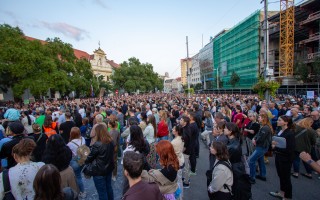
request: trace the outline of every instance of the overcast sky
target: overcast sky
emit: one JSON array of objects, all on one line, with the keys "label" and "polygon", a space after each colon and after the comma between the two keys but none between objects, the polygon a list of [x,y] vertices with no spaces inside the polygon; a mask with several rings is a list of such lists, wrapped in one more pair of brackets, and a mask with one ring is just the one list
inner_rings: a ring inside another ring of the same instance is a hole
[{"label": "overcast sky", "polygon": [[[70,43],[74,48],[82,50],[92,54],[97,47],[100,40],[101,48],[107,53],[107,58],[119,64],[131,57],[137,57],[141,62],[152,64],[155,71],[161,74],[169,72],[170,77],[176,78],[180,76],[180,59],[186,57],[186,36],[189,36],[189,51],[190,57],[199,52],[202,46],[202,35],[204,45],[209,42],[210,36],[214,36],[223,29],[232,27],[257,10],[263,10],[263,4],[258,0],[54,0],[0,0],[0,24],[4,23],[21,28],[25,35],[43,40],[50,38],[59,37],[63,42]],[[270,1],[269,10],[279,10],[280,6],[279,0]]]}]

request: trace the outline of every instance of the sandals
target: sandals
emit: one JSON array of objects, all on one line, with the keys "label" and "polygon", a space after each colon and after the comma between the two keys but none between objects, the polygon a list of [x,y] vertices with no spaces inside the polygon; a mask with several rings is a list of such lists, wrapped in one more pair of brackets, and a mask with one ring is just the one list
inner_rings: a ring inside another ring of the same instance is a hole
[{"label": "sandals", "polygon": [[270,195],[277,198],[281,199],[285,198],[281,195],[281,193],[277,191],[278,192],[269,192]]}]

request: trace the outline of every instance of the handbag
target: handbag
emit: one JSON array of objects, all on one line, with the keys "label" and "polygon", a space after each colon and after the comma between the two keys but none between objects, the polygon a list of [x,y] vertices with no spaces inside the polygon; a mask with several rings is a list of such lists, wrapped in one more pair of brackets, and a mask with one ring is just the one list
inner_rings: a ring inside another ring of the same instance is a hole
[{"label": "handbag", "polygon": [[4,194],[3,200],[15,200],[15,199],[11,191],[10,181],[9,176],[9,169],[8,171],[7,169],[3,171],[3,177],[2,175],[3,180]]}]

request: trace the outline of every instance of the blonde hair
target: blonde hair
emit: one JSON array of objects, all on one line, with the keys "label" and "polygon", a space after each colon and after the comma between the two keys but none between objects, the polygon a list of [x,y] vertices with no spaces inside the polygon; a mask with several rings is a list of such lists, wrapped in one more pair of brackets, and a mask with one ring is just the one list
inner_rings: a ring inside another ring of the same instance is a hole
[{"label": "blonde hair", "polygon": [[297,125],[304,128],[311,128],[311,127],[313,123],[313,119],[309,117],[302,119],[297,122],[296,125]]}]

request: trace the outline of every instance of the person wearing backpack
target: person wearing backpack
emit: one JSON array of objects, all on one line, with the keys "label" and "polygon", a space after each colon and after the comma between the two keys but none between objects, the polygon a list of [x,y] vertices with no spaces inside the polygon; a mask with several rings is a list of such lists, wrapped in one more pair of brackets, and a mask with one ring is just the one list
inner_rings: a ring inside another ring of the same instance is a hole
[{"label": "person wearing backpack", "polygon": [[[77,183],[80,191],[79,196],[79,197],[84,198],[86,198],[86,193],[84,190],[84,185],[82,179],[81,172],[83,167],[83,163],[79,163],[80,157],[81,155],[78,154],[79,149],[83,147],[83,145],[89,149],[85,144],[85,139],[81,136],[80,131],[81,130],[77,127],[73,127],[70,132],[70,141],[67,145],[70,149],[72,152],[72,159],[70,163],[70,165],[72,168],[75,174]],[[83,160],[87,159],[86,158],[82,159]],[[88,152],[87,155],[89,154]]]},{"label": "person wearing backpack", "polygon": [[221,142],[215,142],[217,141],[213,142],[210,148],[210,153],[214,155],[215,155],[216,159],[212,172],[212,179],[208,187],[208,195],[210,199],[211,200],[231,200],[232,198],[231,191],[230,193],[233,183],[233,174],[231,168],[231,164],[229,160],[228,159],[229,157],[227,148],[225,144]]}]

